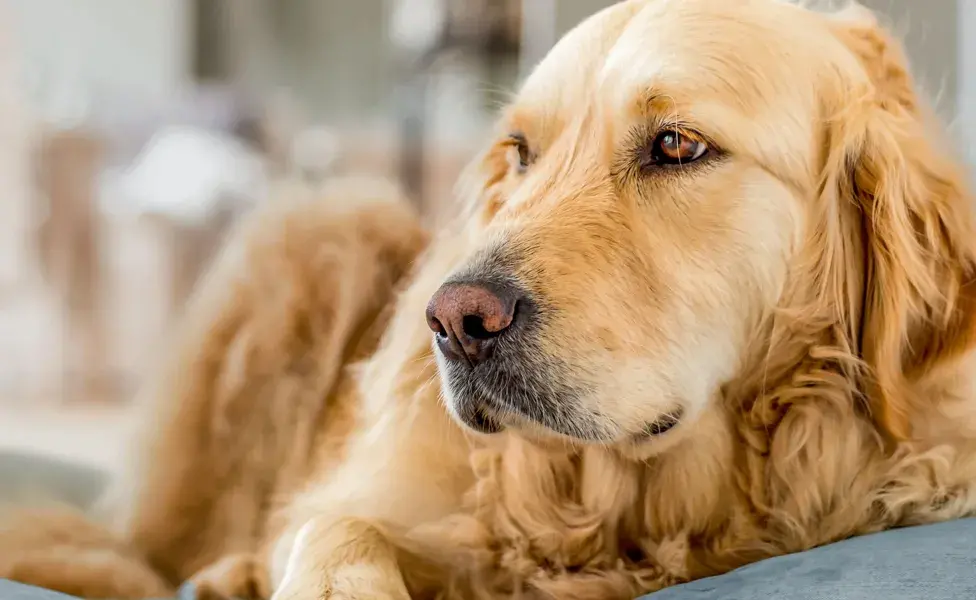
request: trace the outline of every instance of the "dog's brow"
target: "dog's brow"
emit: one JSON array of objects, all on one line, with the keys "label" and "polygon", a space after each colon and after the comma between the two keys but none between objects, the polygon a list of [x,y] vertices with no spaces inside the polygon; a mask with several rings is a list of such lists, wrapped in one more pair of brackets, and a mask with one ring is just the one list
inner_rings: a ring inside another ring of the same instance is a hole
[{"label": "dog's brow", "polygon": [[601,96],[613,111],[644,115],[654,112],[674,112],[678,103],[675,98],[689,96],[689,90],[685,89],[688,83],[685,76],[673,72],[676,67],[667,65],[658,58],[647,57],[645,53],[630,52],[625,48],[619,48],[610,54],[600,79]]}]

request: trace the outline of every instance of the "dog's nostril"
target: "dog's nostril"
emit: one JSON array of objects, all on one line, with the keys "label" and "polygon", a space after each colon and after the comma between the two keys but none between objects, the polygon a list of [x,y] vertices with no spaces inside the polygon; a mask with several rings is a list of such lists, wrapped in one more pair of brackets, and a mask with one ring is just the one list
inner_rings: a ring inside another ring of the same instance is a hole
[{"label": "dog's nostril", "polygon": [[475,315],[467,315],[462,320],[462,325],[465,335],[478,340],[486,340],[495,337],[501,333],[500,331],[496,332],[487,331],[482,317]]},{"label": "dog's nostril", "polygon": [[444,328],[442,323],[437,319],[433,317],[428,317],[428,323],[429,327],[435,335],[442,336],[447,334]]}]

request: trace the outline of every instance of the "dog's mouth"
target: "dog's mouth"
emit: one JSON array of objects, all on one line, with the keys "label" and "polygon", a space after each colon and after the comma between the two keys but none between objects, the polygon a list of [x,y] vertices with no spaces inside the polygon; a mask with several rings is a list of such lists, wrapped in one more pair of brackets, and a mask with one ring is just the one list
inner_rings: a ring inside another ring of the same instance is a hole
[{"label": "dog's mouth", "polygon": [[[459,418],[465,426],[478,433],[489,435],[496,434],[506,430],[510,425],[502,414],[484,405],[476,405],[472,408],[458,413]],[[633,437],[633,441],[638,443],[647,442],[663,436],[678,426],[681,422],[684,413],[683,409],[678,408],[647,424],[642,431]],[[586,441],[591,441],[592,435],[583,437],[562,432],[556,432]],[[509,414],[508,422],[515,416],[515,420],[525,423],[525,419],[518,416]]]},{"label": "dog's mouth", "polygon": [[568,386],[555,384],[540,378],[539,373],[545,369],[527,370],[531,374],[523,377],[495,369],[477,369],[473,372],[463,372],[448,365],[445,370],[443,382],[447,390],[453,412],[461,424],[478,433],[493,434],[509,429],[536,429],[540,427],[563,436],[583,441],[604,441],[605,433],[597,419],[579,407],[579,392]]},{"label": "dog's mouth", "polygon": [[606,444],[626,440],[638,443],[646,443],[664,436],[679,426],[686,415],[682,406],[671,408],[636,431],[626,432],[609,430],[599,418],[584,408],[580,400],[585,392],[567,385],[557,385],[551,380],[537,379],[545,369],[526,369],[517,375],[483,367],[474,370],[458,369],[446,365],[443,382],[449,393],[452,411],[461,424],[475,432],[488,435],[499,433],[507,429],[536,430],[540,427],[553,433],[582,442]]},{"label": "dog's mouth", "polygon": [[653,421],[647,424],[638,436],[638,440],[641,441],[661,436],[675,428],[680,422],[684,414],[683,408],[677,408]]},{"label": "dog's mouth", "polygon": [[505,428],[498,417],[490,414],[488,410],[482,406],[478,406],[471,410],[459,413],[459,417],[464,424],[471,429],[479,433],[488,435],[502,432]]}]

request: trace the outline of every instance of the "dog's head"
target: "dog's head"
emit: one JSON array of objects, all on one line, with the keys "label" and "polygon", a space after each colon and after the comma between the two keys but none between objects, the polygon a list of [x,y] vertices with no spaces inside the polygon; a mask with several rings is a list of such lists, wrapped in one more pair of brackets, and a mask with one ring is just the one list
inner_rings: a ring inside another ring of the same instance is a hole
[{"label": "dog's head", "polygon": [[600,12],[566,36],[538,67],[504,117],[497,138],[469,172],[473,245],[468,256],[431,299],[427,311],[449,408],[465,425],[486,432],[508,427],[555,434],[579,441],[637,447],[650,454],[687,434],[704,412],[719,409],[724,390],[767,369],[783,371],[817,353],[850,358],[843,380],[871,397],[881,424],[894,435],[907,435],[915,399],[905,383],[915,368],[969,344],[967,285],[974,265],[970,215],[954,162],[928,132],[902,54],[868,13],[857,9],[827,15],[773,0],[633,0]]}]

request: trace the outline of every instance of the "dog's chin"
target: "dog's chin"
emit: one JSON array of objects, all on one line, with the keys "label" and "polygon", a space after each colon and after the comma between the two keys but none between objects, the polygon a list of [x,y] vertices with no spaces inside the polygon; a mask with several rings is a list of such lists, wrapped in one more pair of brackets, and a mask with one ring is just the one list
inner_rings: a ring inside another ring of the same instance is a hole
[{"label": "dog's chin", "polygon": [[499,402],[477,395],[460,395],[446,384],[444,394],[450,414],[462,427],[476,434],[491,435],[507,431],[517,433],[523,437],[541,442],[556,441],[585,445],[594,444],[605,446],[639,447],[643,453],[659,446],[665,441],[673,439],[684,419],[684,410],[677,408],[650,419],[644,426],[635,431],[626,431],[608,427],[597,427],[598,419],[590,415],[582,415],[577,419],[566,419],[564,415],[560,420],[533,418],[522,411],[503,406]]},{"label": "dog's chin", "polygon": [[562,374],[563,370],[553,359],[540,359],[538,353],[522,352],[516,349],[509,349],[501,355],[510,357],[472,366],[448,362],[440,352],[436,353],[443,396],[449,410],[461,425],[477,433],[490,434],[509,429],[522,430],[542,428],[567,437],[580,440],[598,441],[604,433],[597,419],[588,416],[580,407],[581,390],[571,385]]},{"label": "dog's chin", "polygon": [[550,411],[543,408],[552,405],[552,400],[543,398],[534,398],[523,393],[508,396],[500,394],[489,395],[471,391],[471,386],[464,386],[464,391],[445,386],[445,398],[450,412],[456,421],[466,429],[482,435],[491,435],[506,431],[518,433],[522,437],[541,440],[546,439],[559,439],[576,443],[606,443],[605,432],[596,426],[597,421],[584,415],[577,416],[567,409]]},{"label": "dog's chin", "polygon": [[567,376],[570,370],[551,357],[540,358],[540,353],[526,354],[510,350],[503,355],[519,357],[517,361],[498,360],[472,367],[449,362],[435,349],[444,401],[455,420],[466,429],[479,434],[488,435],[510,430],[531,438],[558,438],[565,442],[608,446],[646,444],[654,440],[672,437],[671,432],[678,428],[684,416],[684,411],[675,407],[653,414],[644,424],[624,430],[590,406],[598,406],[599,391]]}]

